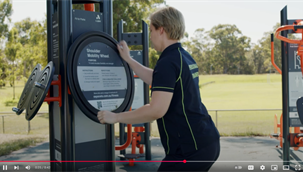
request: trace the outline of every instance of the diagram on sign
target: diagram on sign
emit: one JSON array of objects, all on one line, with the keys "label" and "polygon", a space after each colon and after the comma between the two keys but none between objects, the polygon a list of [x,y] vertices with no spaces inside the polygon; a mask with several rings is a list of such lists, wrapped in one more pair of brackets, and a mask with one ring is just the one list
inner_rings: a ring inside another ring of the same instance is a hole
[{"label": "diagram on sign", "polygon": [[296,87],[303,87],[303,79],[302,75],[298,74],[300,75],[296,75],[295,79],[295,83]]},{"label": "diagram on sign", "polygon": [[299,70],[298,72],[289,72],[289,106],[292,107],[296,107],[296,102],[299,97],[303,96],[303,81],[302,74]]},{"label": "diagram on sign", "polygon": [[297,51],[295,51],[294,54],[294,69],[301,69],[301,65],[299,64],[301,64],[300,57],[297,53]]}]

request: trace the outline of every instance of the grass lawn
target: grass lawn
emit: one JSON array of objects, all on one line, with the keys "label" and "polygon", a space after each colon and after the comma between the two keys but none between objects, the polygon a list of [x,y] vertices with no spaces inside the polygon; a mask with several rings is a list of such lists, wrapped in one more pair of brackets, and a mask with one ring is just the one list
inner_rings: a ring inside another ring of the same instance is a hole
[{"label": "grass lawn", "polygon": [[[281,110],[269,111],[221,111],[224,110],[255,109],[282,109],[282,92],[281,75],[275,74],[265,74],[263,75],[200,75],[200,85],[203,85],[200,89],[202,101],[204,103],[217,126],[221,135],[225,136],[230,135],[236,135],[240,136],[244,135],[248,136],[255,135],[268,135],[274,132],[274,114],[280,115],[282,112]],[[5,117],[5,133],[18,134],[27,134],[28,122],[25,120],[24,115],[9,115]],[[36,116],[31,122],[31,134],[48,134],[48,121],[47,114],[43,116]],[[9,86],[0,89],[0,112],[9,112],[13,106],[5,106],[5,101],[12,99],[13,95],[13,88]],[[17,102],[23,89],[24,83],[18,82],[15,90]],[[156,121],[153,121],[151,127],[151,136],[159,136],[158,134]],[[47,103],[43,103],[40,111],[48,111],[48,107]],[[3,133],[2,128],[3,128],[2,119],[0,119],[0,133]],[[118,125],[115,125],[115,132],[117,136],[119,134]]]},{"label": "grass lawn", "polygon": [[[282,109],[282,92],[281,75],[275,74],[268,75],[267,73],[263,75],[200,75],[200,84],[210,82],[211,83],[201,87],[200,91],[202,100],[209,111],[215,123],[217,120],[217,127],[221,135],[268,135],[274,132],[274,116],[276,113],[279,117],[283,110],[267,111],[214,111],[217,110],[262,109]],[[215,118],[217,113],[217,119]]]},{"label": "grass lawn", "polygon": [[[5,103],[7,101],[12,101],[13,99],[13,87],[9,86],[9,84],[6,84],[6,86],[1,88],[0,89],[0,112],[12,112],[12,108],[15,107],[16,107],[16,105],[12,105],[6,106]],[[23,82],[18,81],[16,82],[15,91],[15,97],[14,101],[17,103],[18,102],[24,87],[25,83]],[[48,107],[47,103],[43,103],[42,108],[41,106],[40,111],[48,111]]]},{"label": "grass lawn", "polygon": [[200,84],[213,81],[215,81],[211,83],[201,87],[200,91],[202,100],[208,110],[215,109],[282,109],[282,92],[281,75],[273,74],[269,75],[265,75],[200,75]]}]

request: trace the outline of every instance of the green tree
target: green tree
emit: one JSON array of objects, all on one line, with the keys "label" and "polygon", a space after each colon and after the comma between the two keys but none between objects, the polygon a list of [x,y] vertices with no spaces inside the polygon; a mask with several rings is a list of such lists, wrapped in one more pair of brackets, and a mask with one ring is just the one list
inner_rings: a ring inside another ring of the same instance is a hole
[{"label": "green tree", "polygon": [[149,48],[149,67],[153,69],[154,69],[155,66],[157,61],[158,60],[160,56],[159,52],[158,52],[154,49],[153,48]]},{"label": "green tree", "polygon": [[[265,69],[264,72],[269,72],[270,70],[278,72],[277,71],[272,65],[271,60],[271,33],[275,33],[276,29],[281,26],[280,25],[279,23],[276,23],[271,31],[267,32],[264,33],[264,38],[263,36],[260,42],[260,43],[263,49],[263,55],[265,59],[264,66]],[[274,38],[274,59],[277,66],[281,69],[282,69],[282,65],[281,46],[281,40]]]},{"label": "green tree", "polygon": [[10,18],[12,14],[13,10],[12,9],[12,5],[11,0],[4,0],[2,1],[0,0],[0,12],[1,10],[0,15],[0,37],[3,36],[8,36],[8,25],[11,21],[11,18]]},{"label": "green tree", "polygon": [[27,44],[28,42],[29,44],[30,36],[30,30],[33,26],[37,24],[39,22],[33,21],[32,22],[30,18],[26,18],[19,22],[15,22],[14,25],[14,26],[18,31],[18,32],[20,39],[20,43],[23,45]]},{"label": "green tree", "polygon": [[8,67],[8,63],[5,57],[5,55],[2,49],[0,49],[0,88],[4,86],[5,86],[6,78],[8,74],[7,73]]},{"label": "green tree", "polygon": [[19,59],[18,63],[19,63],[18,71],[18,75],[22,75],[25,81],[26,80],[27,80],[28,75],[29,76],[33,69],[38,63],[42,65],[42,66],[46,66],[47,62],[47,47],[46,18],[41,22],[36,21],[32,21],[28,17],[20,22],[16,22],[14,27],[18,29],[19,39],[21,41],[19,41],[22,45],[17,55]]},{"label": "green tree", "polygon": [[[278,72],[274,68],[271,61],[271,34],[275,32],[278,27],[280,27],[280,23],[276,23],[273,27],[271,31],[265,32],[263,37],[258,41],[258,45],[253,45],[253,47],[248,55],[249,61],[253,68],[253,73],[268,73],[274,71]],[[281,42],[278,38],[274,38],[274,52],[275,62],[277,66],[281,69],[282,66],[281,61]]]},{"label": "green tree", "polygon": [[224,24],[220,24],[216,26],[215,26],[208,32],[211,39],[212,38],[215,42],[212,51],[217,51],[213,54],[215,54],[216,63],[223,69],[222,73],[227,74],[232,74],[243,73],[239,71],[241,71],[244,69],[247,63],[242,64],[244,59],[245,61],[245,53],[247,52],[250,47],[250,38],[243,36],[241,31],[235,26],[237,25]]},{"label": "green tree", "polygon": [[15,99],[15,77],[16,79],[15,73],[17,61],[17,54],[19,50],[20,50],[22,46],[19,40],[18,30],[14,27],[10,30],[8,37],[8,42],[6,43],[5,52],[6,57],[9,61],[10,69],[11,72],[9,73],[10,75],[10,83],[12,87],[13,85],[13,99]]},{"label": "green tree", "polygon": [[[11,0],[0,0],[0,41],[1,45],[3,45],[5,40],[8,36],[8,25],[10,24],[11,20],[11,16],[13,11],[12,8],[12,4]],[[8,76],[8,63],[4,53],[3,50],[2,46],[0,46],[0,87],[4,86]]]},{"label": "green tree", "polygon": [[209,72],[210,68],[207,66],[210,66],[212,64],[210,59],[206,57],[206,52],[211,46],[209,38],[207,33],[206,33],[204,28],[198,28],[200,29],[196,29],[193,35],[190,40],[190,44],[189,46],[187,42],[184,47],[188,47],[188,49],[192,56],[196,62],[199,69],[199,74]]}]

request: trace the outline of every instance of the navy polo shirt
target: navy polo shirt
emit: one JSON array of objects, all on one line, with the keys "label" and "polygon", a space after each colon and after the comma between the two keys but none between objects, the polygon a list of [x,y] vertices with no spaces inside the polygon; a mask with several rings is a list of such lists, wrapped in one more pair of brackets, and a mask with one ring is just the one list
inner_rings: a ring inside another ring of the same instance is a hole
[{"label": "navy polo shirt", "polygon": [[189,53],[182,48],[180,43],[176,43],[167,47],[162,53],[153,71],[152,92],[159,91],[172,92],[173,96],[167,112],[162,118],[157,119],[157,122],[161,141],[167,155],[172,155],[181,154],[186,155],[198,150],[214,142],[217,142],[219,138],[219,134],[200,97],[198,67],[196,63]]}]

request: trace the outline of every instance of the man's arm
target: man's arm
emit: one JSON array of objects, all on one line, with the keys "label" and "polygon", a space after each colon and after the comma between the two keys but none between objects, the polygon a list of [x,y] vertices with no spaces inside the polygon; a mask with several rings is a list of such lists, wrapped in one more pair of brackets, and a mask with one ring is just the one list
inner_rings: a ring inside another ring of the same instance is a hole
[{"label": "man's arm", "polygon": [[120,41],[118,45],[117,43],[117,48],[122,59],[126,61],[131,68],[135,73],[138,76],[143,80],[146,84],[151,85],[152,81],[153,70],[149,68],[142,65],[130,57],[130,51],[128,46],[126,42],[124,41]]},{"label": "man's arm", "polygon": [[128,61],[127,62],[131,68],[139,78],[143,80],[146,84],[151,85],[152,83],[152,81],[153,69],[151,69],[142,65],[135,60],[133,59],[132,59]]},{"label": "man's arm", "polygon": [[107,123],[111,124],[119,122],[119,123],[134,124],[144,123],[151,122],[155,120],[164,116],[168,109],[173,95],[174,94],[170,92],[158,91],[154,91],[152,95],[152,98],[150,104],[145,105],[133,111],[129,111],[120,113],[114,113],[107,111],[99,111],[98,114],[98,118],[101,123]]}]

